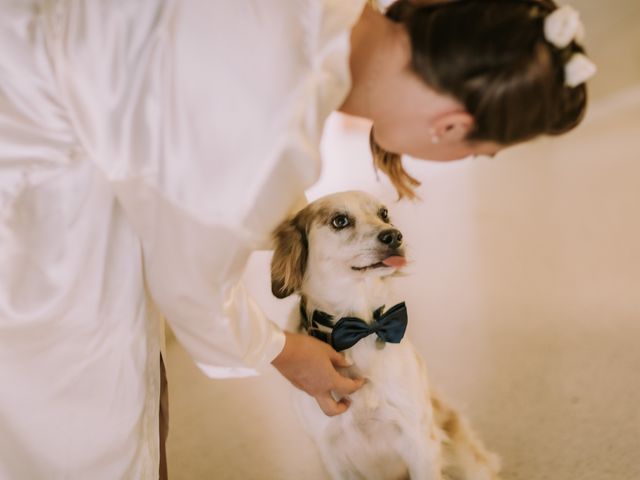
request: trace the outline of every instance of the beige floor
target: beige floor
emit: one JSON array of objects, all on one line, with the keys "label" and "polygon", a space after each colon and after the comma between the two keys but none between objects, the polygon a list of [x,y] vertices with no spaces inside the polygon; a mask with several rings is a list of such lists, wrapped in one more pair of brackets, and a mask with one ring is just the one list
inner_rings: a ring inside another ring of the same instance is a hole
[{"label": "beige floor", "polygon": [[[469,417],[488,445],[502,456],[506,480],[639,480],[640,476],[640,32],[634,25],[640,17],[640,2],[583,0],[572,3],[583,10],[590,34],[590,52],[601,68],[593,87],[595,101],[586,123],[569,136],[518,147],[492,160],[466,161],[447,165],[408,161],[410,168],[424,181],[421,204],[390,204],[397,224],[404,230],[413,260],[409,276],[401,282],[411,311],[410,334],[429,364],[433,380]],[[171,479],[290,480],[327,478],[313,447],[299,427],[289,407],[290,386],[274,372],[252,379],[213,381],[202,376],[176,342],[169,341],[169,365],[172,422],[169,449]],[[309,194],[314,197],[333,190],[361,188],[391,199],[389,185],[376,183],[366,152],[366,142],[357,129],[344,132],[342,119],[336,117],[329,123],[325,145],[326,167],[321,181]],[[271,299],[268,287],[268,254],[260,253],[252,259],[245,281],[273,319],[283,318],[292,304]]]}]

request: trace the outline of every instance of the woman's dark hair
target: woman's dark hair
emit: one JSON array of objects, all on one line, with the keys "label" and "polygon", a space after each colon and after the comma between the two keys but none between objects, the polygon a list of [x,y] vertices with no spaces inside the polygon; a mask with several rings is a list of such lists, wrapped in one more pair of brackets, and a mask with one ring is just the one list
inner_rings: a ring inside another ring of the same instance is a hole
[{"label": "woman's dark hair", "polygon": [[[440,3],[420,4],[419,0],[398,0],[385,11],[387,17],[406,26],[411,45],[411,67],[430,87],[459,101],[474,118],[474,125],[467,138],[471,141],[490,141],[505,145],[515,144],[541,135],[556,135],[572,130],[582,119],[586,110],[587,94],[585,83],[573,87],[565,86],[564,67],[574,53],[583,53],[583,47],[573,42],[561,50],[547,42],[544,35],[544,18],[558,7],[550,0],[451,0]],[[399,155],[387,152],[376,144],[372,132],[370,139],[375,165],[389,175],[401,196],[414,197],[413,189],[418,183],[402,169]]]}]

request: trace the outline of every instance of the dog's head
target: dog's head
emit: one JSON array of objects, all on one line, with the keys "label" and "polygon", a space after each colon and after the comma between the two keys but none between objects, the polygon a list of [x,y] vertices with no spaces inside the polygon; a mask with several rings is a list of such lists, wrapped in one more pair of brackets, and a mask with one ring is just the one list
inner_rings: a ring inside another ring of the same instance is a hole
[{"label": "dog's head", "polygon": [[284,298],[301,289],[306,277],[313,275],[338,279],[342,279],[346,276],[360,278],[367,276],[385,276],[394,273],[405,264],[401,232],[392,225],[387,209],[374,197],[363,192],[344,192],[324,197],[310,204],[290,219],[281,223],[274,233],[275,249],[271,265],[272,291],[277,298]]}]

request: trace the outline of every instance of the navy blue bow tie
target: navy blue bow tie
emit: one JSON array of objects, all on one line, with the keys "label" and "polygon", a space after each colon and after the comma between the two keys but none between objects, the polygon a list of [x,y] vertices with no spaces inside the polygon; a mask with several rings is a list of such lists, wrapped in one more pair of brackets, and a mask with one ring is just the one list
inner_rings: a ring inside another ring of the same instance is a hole
[{"label": "navy blue bow tie", "polygon": [[[314,311],[311,325],[305,325],[310,334],[330,344],[337,352],[350,348],[363,338],[375,333],[381,342],[399,343],[402,339],[406,330],[408,319],[405,302],[401,302],[382,314],[384,306],[376,310],[373,314],[373,322],[369,324],[357,317],[343,317],[333,326],[332,317],[324,312]],[[318,324],[332,329],[331,335],[318,329]],[[303,318],[304,323],[309,323],[304,311]]]}]

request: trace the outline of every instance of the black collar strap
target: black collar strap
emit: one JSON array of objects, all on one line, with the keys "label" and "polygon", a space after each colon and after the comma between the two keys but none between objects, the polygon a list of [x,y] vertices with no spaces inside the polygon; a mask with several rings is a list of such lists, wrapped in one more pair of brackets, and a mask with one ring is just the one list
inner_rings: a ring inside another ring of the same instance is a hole
[{"label": "black collar strap", "polygon": [[310,320],[306,311],[306,302],[304,298],[300,301],[300,313],[303,327],[308,334],[329,344],[337,351],[341,351],[350,348],[363,338],[375,333],[379,342],[399,343],[402,339],[406,330],[408,319],[406,306],[404,302],[399,303],[384,313],[384,305],[373,312],[373,320],[370,324],[357,317],[342,317],[334,324],[332,316],[324,312],[315,310]]}]

